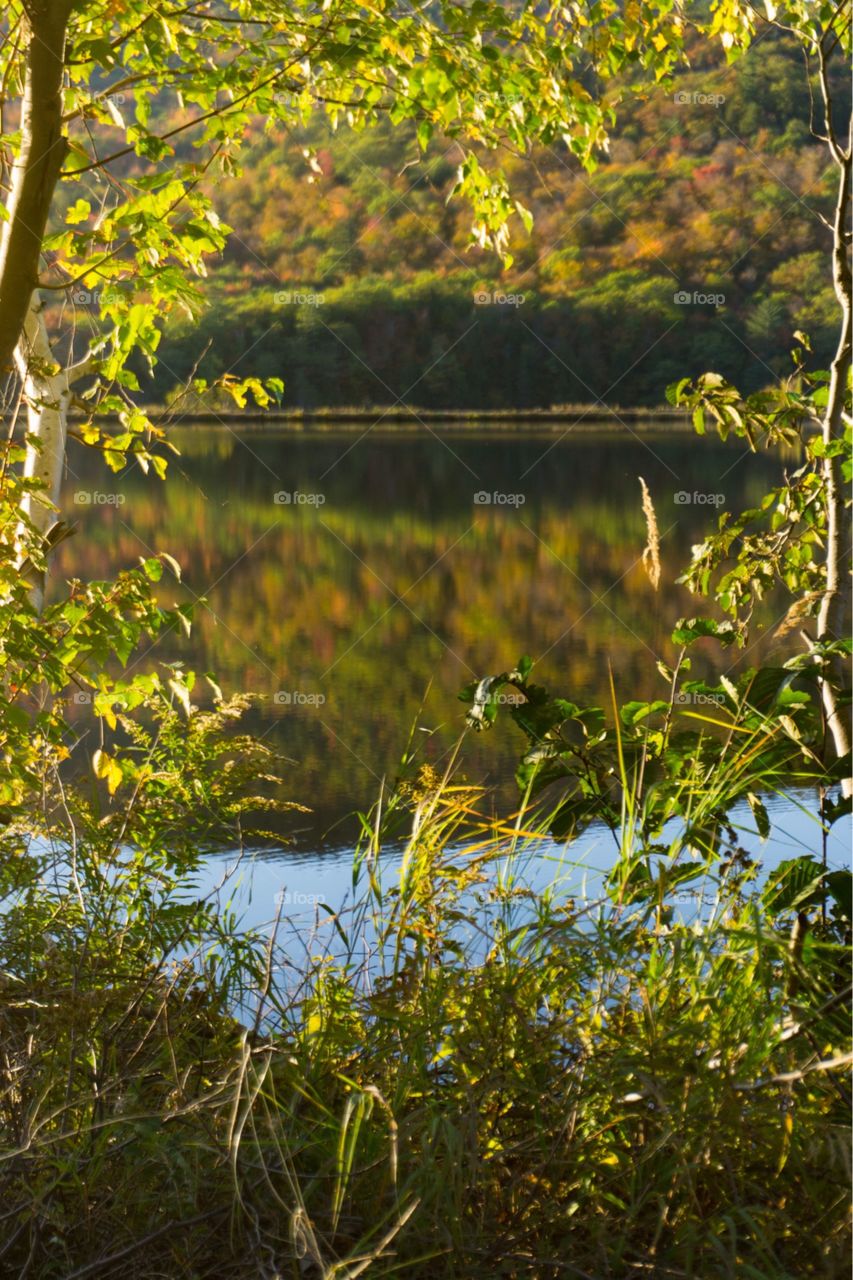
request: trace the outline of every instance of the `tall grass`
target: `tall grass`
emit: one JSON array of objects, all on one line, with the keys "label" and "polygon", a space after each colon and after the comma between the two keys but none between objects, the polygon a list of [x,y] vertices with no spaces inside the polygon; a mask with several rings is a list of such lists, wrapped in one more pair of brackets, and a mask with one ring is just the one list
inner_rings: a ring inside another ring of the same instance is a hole
[{"label": "tall grass", "polygon": [[[524,808],[506,822],[489,815],[480,791],[420,768],[367,818],[353,868],[353,902],[306,933],[281,920],[267,937],[242,932],[235,916],[199,901],[188,856],[180,866],[135,856],[128,844],[103,835],[103,817],[74,809],[70,840],[12,895],[2,919],[0,1275],[12,1277],[235,1277],[537,1277],[786,1278],[842,1276],[848,1251],[848,1091],[844,1077],[849,971],[839,929],[815,920],[804,944],[743,874],[710,872],[666,901],[628,891],[641,859],[637,790],[624,786],[620,860],[597,898],[582,895],[563,866],[548,889],[532,888],[531,860],[550,850],[547,817]],[[401,868],[389,876],[383,857],[387,833],[402,816],[408,829]],[[696,799],[695,826],[718,805],[720,778]],[[666,865],[678,865],[685,837],[672,836]]]}]

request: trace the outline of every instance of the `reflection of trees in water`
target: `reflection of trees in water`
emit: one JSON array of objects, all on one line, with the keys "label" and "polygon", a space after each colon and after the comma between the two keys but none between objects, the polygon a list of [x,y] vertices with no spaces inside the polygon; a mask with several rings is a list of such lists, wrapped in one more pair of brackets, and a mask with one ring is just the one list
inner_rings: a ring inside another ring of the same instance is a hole
[{"label": "reflection of trees in water", "polygon": [[[662,691],[653,656],[672,656],[668,635],[677,616],[696,610],[688,595],[673,583],[692,543],[713,520],[713,509],[672,505],[673,489],[712,491],[738,454],[685,441],[653,443],[661,462],[637,441],[559,445],[519,483],[551,441],[450,442],[481,479],[475,480],[438,441],[373,439],[358,445],[321,482],[319,478],[352,440],[295,441],[251,436],[255,457],[229,436],[198,430],[164,486],[131,472],[117,483],[128,498],[122,508],[85,511],[86,535],[61,546],[57,566],[62,576],[103,577],[152,548],[177,554],[192,592],[209,595],[211,610],[199,609],[190,641],[168,636],[156,647],[159,658],[182,657],[199,670],[213,670],[228,688],[244,688],[270,695],[281,689],[324,694],[323,706],[267,704],[252,716],[261,733],[271,728],[285,753],[298,762],[293,791],[318,812],[318,830],[376,793],[376,774],[392,771],[423,693],[433,683],[423,723],[447,727],[429,748],[435,758],[462,728],[465,709],[455,696],[472,675],[505,668],[524,652],[542,655],[541,679],[577,701],[603,702],[609,662],[625,695],[651,697]],[[649,479],[662,531],[679,522],[664,541],[664,574],[660,592],[653,592],[638,561],[645,540],[637,472]],[[470,778],[510,776],[520,742],[509,729],[469,743],[465,767]],[[744,480],[759,491],[777,467],[773,460],[753,459],[748,469],[735,466],[725,481],[729,507],[744,503]],[[271,498],[279,486],[326,494],[322,508],[277,507]],[[519,510],[473,505],[474,488],[526,494]],[[100,477],[96,459],[74,457],[74,471]],[[163,599],[171,603],[181,589],[165,583]]]}]

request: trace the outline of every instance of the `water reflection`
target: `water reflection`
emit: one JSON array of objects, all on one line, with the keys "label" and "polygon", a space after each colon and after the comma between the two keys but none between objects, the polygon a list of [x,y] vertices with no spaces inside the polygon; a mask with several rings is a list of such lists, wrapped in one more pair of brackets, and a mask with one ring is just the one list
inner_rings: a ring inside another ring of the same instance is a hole
[{"label": "water reflection", "polygon": [[[81,531],[57,553],[59,575],[101,578],[153,551],[169,550],[183,565],[184,586],[163,585],[163,601],[202,599],[191,638],[165,637],[137,663],[182,658],[198,671],[212,671],[226,690],[255,690],[268,699],[251,717],[250,728],[274,741],[290,760],[290,794],[314,810],[292,833],[299,848],[316,849],[345,843],[348,814],[373,802],[381,777],[392,774],[425,694],[419,725],[438,732],[423,739],[426,758],[439,762],[464,726],[464,709],[456,694],[473,676],[510,667],[523,652],[539,658],[539,679],[578,702],[606,699],[608,664],[624,698],[658,695],[662,687],[654,659],[673,657],[668,635],[677,616],[696,612],[696,603],[674,582],[690,546],[715,520],[716,494],[732,509],[752,504],[781,473],[782,459],[672,433],[639,437],[626,427],[605,435],[517,433],[484,438],[473,433],[376,431],[299,436],[275,428],[235,432],[217,425],[174,432],[180,452],[164,485],[133,467],[113,478],[92,452],[75,447],[70,456],[66,503]],[[473,781],[502,782],[507,800],[519,739],[508,729],[468,741],[464,771]],[[656,505],[662,538],[663,580],[653,592],[640,562],[645,535],[638,476],[645,477]],[[693,673],[730,660],[708,648],[697,655]],[[74,504],[78,493],[114,494],[123,498]]]}]

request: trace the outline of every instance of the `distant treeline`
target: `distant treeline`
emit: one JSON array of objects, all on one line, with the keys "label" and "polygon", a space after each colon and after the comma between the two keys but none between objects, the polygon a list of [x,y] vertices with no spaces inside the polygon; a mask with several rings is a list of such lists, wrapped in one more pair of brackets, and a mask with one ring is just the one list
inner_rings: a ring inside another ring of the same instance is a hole
[{"label": "distant treeline", "polygon": [[[687,373],[717,369],[748,390],[767,384],[772,368],[783,372],[786,362],[777,344],[745,332],[740,316],[702,304],[676,303],[670,279],[624,270],[573,296],[556,300],[529,291],[521,305],[475,303],[470,287],[458,280],[429,277],[398,285],[372,279],[329,290],[321,304],[275,304],[273,289],[254,288],[248,298],[231,297],[205,314],[199,324],[167,339],[152,397],[166,396],[191,370],[201,346],[212,343],[202,369],[209,380],[227,370],[286,378],[286,406],[393,406],[395,402],[436,409],[524,409],[563,404],[654,405],[664,402],[666,385]],[[818,332],[815,344],[828,350],[828,336]]]},{"label": "distant treeline", "polygon": [[691,72],[679,78],[676,89],[626,107],[610,154],[592,176],[556,148],[507,162],[514,193],[535,215],[532,235],[515,226],[511,246],[515,262],[503,273],[494,256],[470,249],[470,211],[448,199],[459,155],[452,141],[434,141],[421,161],[412,137],[388,127],[357,134],[313,124],[299,139],[268,134],[259,121],[242,174],[216,187],[215,206],[234,231],[225,259],[213,265],[206,291],[212,307],[195,323],[181,322],[165,336],[155,380],[145,388],[145,399],[167,399],[210,344],[199,371],[208,380],[227,372],[284,378],[288,408],[408,404],[437,409],[523,409],[578,402],[647,406],[662,403],[668,382],[712,367],[751,391],[787,369],[796,330],[809,334],[818,366],[829,360],[836,307],[827,261],[828,234],[818,215],[832,213],[834,178],[809,133],[809,102],[801,58],[778,37],[766,37],[743,62],[727,68],[697,51]]}]

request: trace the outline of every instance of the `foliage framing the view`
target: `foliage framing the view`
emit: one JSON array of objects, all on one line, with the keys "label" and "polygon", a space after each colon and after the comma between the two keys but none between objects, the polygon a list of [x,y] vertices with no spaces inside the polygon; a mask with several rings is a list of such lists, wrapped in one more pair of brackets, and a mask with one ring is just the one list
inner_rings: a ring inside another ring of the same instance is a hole
[{"label": "foliage framing the view", "polygon": [[[760,831],[768,821],[758,788],[794,773],[832,785],[839,770],[816,750],[823,712],[796,680],[838,693],[832,620],[820,617],[840,567],[827,553],[812,666],[700,691],[718,699],[727,740],[677,736],[674,670],[669,700],[602,713],[554,700],[530,684],[526,665],[475,690],[478,718],[489,718],[502,680],[527,698],[514,713],[540,755],[580,788],[618,838],[621,856],[603,901],[582,903],[527,888],[513,868],[540,835],[526,806],[509,824],[480,814],[476,791],[421,772],[406,780],[366,827],[353,878],[360,895],[353,918],[334,914],[332,941],[307,955],[301,967],[198,898],[193,876],[203,855],[224,846],[241,851],[246,810],[266,810],[278,770],[262,744],[224,733],[244,707],[213,692],[214,712],[193,705],[194,677],[178,668],[116,681],[105,667],[186,614],[158,608],[151,588],[173,562],[161,552],[109,583],[73,583],[46,607],[33,591],[65,526],[37,527],[27,503],[44,488],[11,443],[2,459],[2,733],[4,754],[2,971],[3,1266],[12,1274],[217,1276],[315,1272],[326,1280],[404,1270],[414,1276],[561,1275],[568,1257],[582,1274],[800,1277],[836,1274],[847,1243],[844,1067],[849,993],[850,886],[810,859],[779,869],[759,895],[749,893],[751,869],[726,820],[744,789]],[[73,204],[71,241],[53,246],[69,276],[75,255],[94,254],[102,276],[143,280],[149,298],[105,301],[106,330],[86,369],[117,388],[129,439],[88,435],[115,465],[149,430],[126,400],[133,349],[154,359],[161,308],[191,299],[182,269],[199,269],[222,233],[185,170],[148,192],[132,171],[110,176],[137,191],[104,209],[105,241],[81,204]],[[208,28],[137,5],[120,8],[121,30],[107,31],[88,7],[44,2],[27,7],[37,39],[4,42],[13,88],[27,48],[32,76],[64,90],[56,58],[68,25],[69,114],[96,112],[95,70],[186,68],[186,99],[203,113],[213,153],[228,153],[241,121],[215,102],[218,88],[259,93],[276,40],[235,42],[219,9],[205,15],[233,67],[205,61]],[[541,67],[509,56],[502,43],[517,33],[542,57],[553,41],[530,11],[482,5],[498,43],[490,58],[474,35],[471,13],[449,5],[425,37],[411,16],[342,6],[304,18],[349,71],[323,80],[329,94],[383,64],[417,93],[424,139],[435,116],[446,131],[489,65],[504,60],[534,112],[553,100],[562,124],[566,104],[542,94]],[[47,211],[38,201],[62,163],[76,177],[93,159],[65,146],[53,105],[21,140],[0,265],[0,352],[8,365],[29,313],[34,344],[23,363],[33,418],[59,412],[45,396],[63,370],[35,350],[41,311],[30,307]],[[611,7],[589,36],[616,70],[637,59],[656,72],[670,67],[679,40],[665,9]],[[839,532],[833,496],[850,352],[830,371],[820,463],[827,548]],[[74,744],[60,703],[73,690],[92,691],[99,723],[82,780],[63,767]],[[470,162],[462,178],[488,236],[500,238],[509,199]],[[399,882],[383,884],[381,858],[386,810],[410,819]],[[728,3],[715,9],[710,28],[733,51],[752,34],[753,12]],[[568,117],[581,150],[597,133],[605,108],[572,89]],[[158,162],[170,144],[141,120],[123,131],[135,158]],[[831,22],[834,9],[796,4],[772,13],[813,43],[812,20]],[[695,394],[725,422],[742,409],[736,392],[707,380]],[[688,856],[698,846],[712,864],[723,832],[728,859],[705,888]],[[447,30],[462,96],[445,119]],[[682,622],[679,636],[734,635],[735,623]],[[669,890],[695,884],[694,918],[673,911]],[[791,564],[799,532],[781,540],[783,577],[812,563]],[[559,10],[573,37],[585,34],[585,8]],[[281,18],[276,8],[234,12],[245,24]],[[661,848],[671,816],[689,819],[686,829]],[[125,235],[142,256],[121,259]]]}]

